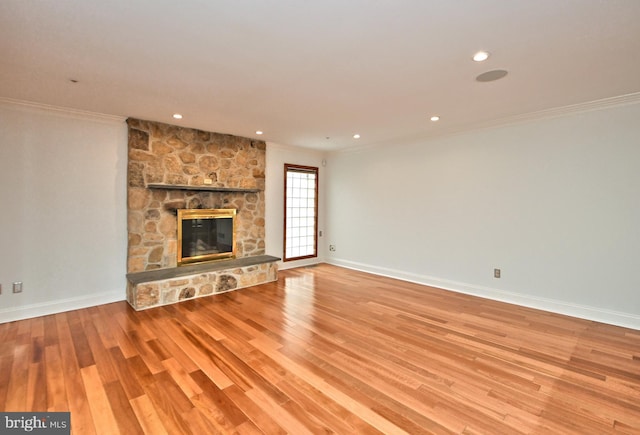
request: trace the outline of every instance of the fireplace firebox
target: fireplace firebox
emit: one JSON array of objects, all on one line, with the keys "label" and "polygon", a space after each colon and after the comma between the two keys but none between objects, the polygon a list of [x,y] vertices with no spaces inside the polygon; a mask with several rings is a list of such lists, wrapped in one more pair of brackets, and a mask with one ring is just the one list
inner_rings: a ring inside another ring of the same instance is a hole
[{"label": "fireplace firebox", "polygon": [[177,228],[178,232],[177,249],[177,265],[183,265],[232,258],[236,257],[235,228],[236,209],[178,209],[177,214]]}]

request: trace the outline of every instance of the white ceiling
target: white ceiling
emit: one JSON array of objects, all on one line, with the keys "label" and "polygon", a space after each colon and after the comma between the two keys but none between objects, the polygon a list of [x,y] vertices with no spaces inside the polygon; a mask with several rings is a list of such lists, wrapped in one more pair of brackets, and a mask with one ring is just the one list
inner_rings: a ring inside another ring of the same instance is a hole
[{"label": "white ceiling", "polygon": [[[358,145],[383,144],[463,130],[525,114],[640,92],[640,0],[198,0],[64,0],[48,1],[0,0],[0,97],[60,106],[118,116],[147,119],[254,138],[256,130],[265,130],[262,139],[282,144],[332,150]],[[510,71],[504,79],[486,84],[475,81],[475,76],[495,68]],[[470,57],[481,48],[493,55],[484,63],[474,63]],[[175,111],[185,115],[181,122],[170,117]],[[428,120],[436,113],[442,118],[437,124]]]}]

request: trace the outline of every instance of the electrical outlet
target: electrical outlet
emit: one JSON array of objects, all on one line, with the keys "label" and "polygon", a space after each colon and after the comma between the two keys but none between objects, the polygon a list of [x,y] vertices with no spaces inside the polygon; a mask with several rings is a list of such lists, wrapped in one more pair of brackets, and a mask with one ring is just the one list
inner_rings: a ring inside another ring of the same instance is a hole
[{"label": "electrical outlet", "polygon": [[501,278],[501,269],[495,268],[494,271],[494,278]]},{"label": "electrical outlet", "polygon": [[20,293],[22,292],[22,288],[23,284],[22,282],[14,282],[13,285],[13,293]]},{"label": "electrical outlet", "polygon": [[336,249],[335,245],[329,245],[329,251],[335,252],[336,250]]}]

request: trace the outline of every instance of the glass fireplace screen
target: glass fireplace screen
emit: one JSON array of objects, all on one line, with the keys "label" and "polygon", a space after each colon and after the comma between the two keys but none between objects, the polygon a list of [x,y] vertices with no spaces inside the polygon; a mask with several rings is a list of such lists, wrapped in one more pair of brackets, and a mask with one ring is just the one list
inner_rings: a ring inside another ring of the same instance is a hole
[{"label": "glass fireplace screen", "polygon": [[236,253],[235,244],[235,225],[236,209],[200,209],[188,210],[178,210],[178,256],[177,261],[178,265],[217,260],[227,258],[234,258]]}]

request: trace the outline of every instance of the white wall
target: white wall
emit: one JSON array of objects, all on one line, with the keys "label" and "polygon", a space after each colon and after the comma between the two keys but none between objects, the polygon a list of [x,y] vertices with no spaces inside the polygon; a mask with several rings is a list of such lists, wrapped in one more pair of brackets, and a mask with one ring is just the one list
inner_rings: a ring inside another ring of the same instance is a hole
[{"label": "white wall", "polygon": [[[0,323],[126,299],[126,192],[127,136],[126,125],[123,119],[50,107],[0,100],[0,283],[2,287],[0,298]],[[324,224],[324,171],[321,152],[269,143],[267,147],[266,210],[266,245],[268,254],[283,257],[283,179],[284,163],[318,166],[320,170],[319,226],[322,231]],[[319,258],[279,264],[282,269],[316,263],[323,261],[324,243],[319,238]],[[23,281],[24,293],[13,294],[10,287],[14,281]]]},{"label": "white wall", "polygon": [[[331,154],[267,143],[266,192],[266,253],[283,257],[283,167],[285,162],[320,167],[320,237],[318,259],[281,263],[281,269],[324,261],[497,299],[640,329],[640,122],[640,104],[632,104],[418,142]],[[126,124],[115,118],[1,102],[0,111],[0,322],[111,302],[125,299],[126,245]],[[11,294],[11,282],[24,281],[24,293]],[[492,277],[493,267],[502,268],[502,279]],[[328,244],[336,244],[336,253],[326,251]]]},{"label": "white wall", "polygon": [[[515,303],[640,329],[640,103],[509,125],[415,143],[334,153],[327,158],[326,210],[326,244],[336,244],[336,252],[327,252],[327,262]],[[493,268],[502,268],[502,279],[493,279]]]},{"label": "white wall", "polygon": [[[319,229],[324,235],[325,215],[325,169],[322,165],[324,153],[309,149],[294,147],[289,147],[269,142],[267,146],[266,158],[265,215],[266,236],[265,241],[267,254],[283,258],[284,232],[283,228],[284,220],[284,163],[319,167],[319,190],[318,207],[319,211],[318,222]],[[325,243],[326,237],[318,237],[318,258],[284,262],[278,262],[279,269],[285,269],[319,263],[324,261]]]},{"label": "white wall", "polygon": [[[0,298],[0,322],[52,313],[126,299],[126,196],[127,134],[124,120],[51,108],[0,101],[0,283],[2,287]],[[10,289],[14,281],[23,281],[23,293],[13,294]]]}]

